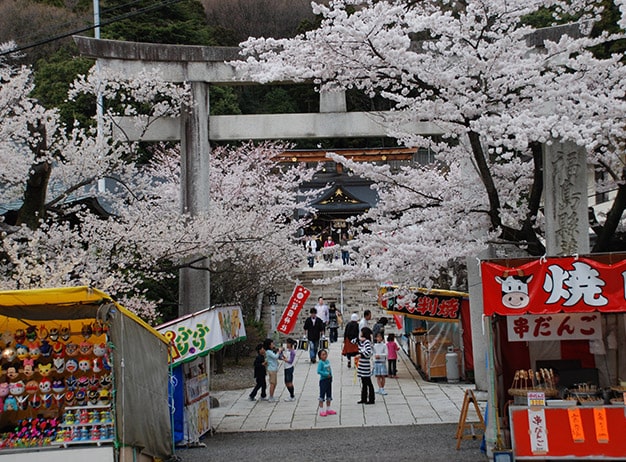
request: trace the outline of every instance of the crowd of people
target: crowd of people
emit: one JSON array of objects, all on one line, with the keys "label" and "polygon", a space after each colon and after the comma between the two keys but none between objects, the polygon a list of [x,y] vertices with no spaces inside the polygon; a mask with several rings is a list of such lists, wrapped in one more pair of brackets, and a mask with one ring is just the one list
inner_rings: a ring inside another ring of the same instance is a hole
[{"label": "crowd of people", "polygon": [[[357,375],[361,383],[361,398],[359,404],[370,405],[375,403],[377,394],[386,396],[385,385],[387,378],[397,378],[397,361],[399,348],[393,333],[389,333],[385,340],[385,327],[389,320],[383,316],[370,328],[372,314],[370,310],[365,310],[361,319],[357,313],[353,313],[344,328],[341,354],[347,358],[347,368],[355,367]],[[311,310],[303,325],[310,363],[317,364],[317,373],[319,377],[319,415],[323,417],[336,414],[331,406],[333,398],[332,388],[333,374],[328,355],[328,344],[338,342],[338,330],[343,321],[341,314],[334,303],[327,305],[324,301],[323,297],[319,297],[317,303]],[[276,402],[274,395],[278,379],[279,360],[284,363],[284,382],[290,396],[285,401],[295,401],[295,390],[293,382],[294,366],[298,342],[292,338],[287,338],[285,346],[276,348],[273,340],[268,338],[256,347],[257,355],[254,362],[254,375],[256,383],[249,396],[250,401],[255,401],[258,391],[262,400]],[[377,389],[375,391],[372,377],[376,378]],[[266,376],[269,380],[269,390],[266,383]],[[329,338],[324,337],[328,329]]]},{"label": "crowd of people", "polygon": [[307,236],[305,242],[305,248],[307,256],[307,265],[312,268],[322,259],[326,263],[331,264],[336,260],[341,260],[342,265],[351,265],[350,255],[349,240],[347,233],[342,233],[339,238],[337,243],[330,234],[321,242],[314,236]]}]

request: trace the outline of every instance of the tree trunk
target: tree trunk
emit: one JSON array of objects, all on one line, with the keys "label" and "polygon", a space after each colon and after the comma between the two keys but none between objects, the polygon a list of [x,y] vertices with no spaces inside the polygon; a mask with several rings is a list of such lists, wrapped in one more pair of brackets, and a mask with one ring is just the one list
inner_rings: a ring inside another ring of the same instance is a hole
[{"label": "tree trunk", "polygon": [[[602,252],[607,252],[612,250],[612,243],[617,229],[621,220],[623,213],[626,208],[626,185],[620,182],[617,192],[617,194],[607,215],[604,225],[602,225],[597,236],[597,240],[592,251],[593,253]],[[622,177],[624,177],[626,173],[622,172]]]},{"label": "tree trunk", "polygon": [[45,205],[48,182],[51,174],[51,165],[47,158],[46,147],[46,134],[45,125],[41,123],[35,125],[29,124],[28,127],[31,134],[30,148],[34,154],[34,160],[26,185],[24,196],[24,201],[18,212],[16,223],[18,225],[25,224],[31,229],[38,229],[41,220],[45,218]]}]

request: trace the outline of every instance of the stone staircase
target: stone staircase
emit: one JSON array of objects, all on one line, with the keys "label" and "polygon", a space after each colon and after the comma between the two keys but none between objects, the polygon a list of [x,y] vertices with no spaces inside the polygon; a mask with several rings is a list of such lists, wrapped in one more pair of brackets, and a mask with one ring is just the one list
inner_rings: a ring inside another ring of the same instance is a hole
[{"label": "stone staircase", "polygon": [[[310,290],[311,294],[301,312],[293,334],[297,338],[303,333],[302,326],[312,307],[316,304],[319,297],[323,297],[326,304],[335,303],[338,310],[343,312],[344,322],[349,321],[351,314],[355,312],[361,317],[364,310],[369,309],[372,313],[372,317],[374,321],[385,314],[378,306],[377,299],[378,281],[369,280],[325,283],[320,283],[322,279],[338,275],[340,270],[340,264],[336,262],[332,264],[318,262],[314,268],[305,267],[293,276],[300,284]],[[276,321],[277,323],[293,291],[295,284],[290,282],[275,288],[278,295],[276,310]],[[265,299],[262,316],[262,320],[269,330],[271,323],[271,309]]]}]

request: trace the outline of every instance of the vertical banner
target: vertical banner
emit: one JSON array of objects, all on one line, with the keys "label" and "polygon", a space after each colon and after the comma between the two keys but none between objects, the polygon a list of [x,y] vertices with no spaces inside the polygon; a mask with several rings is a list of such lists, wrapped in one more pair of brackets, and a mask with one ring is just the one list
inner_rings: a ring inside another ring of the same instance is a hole
[{"label": "vertical banner", "polygon": [[608,423],[607,422],[606,409],[603,407],[593,407],[593,414],[595,427],[596,437],[598,443],[608,443],[609,441]]},{"label": "vertical banner", "polygon": [[544,408],[528,409],[528,415],[530,438],[530,446],[533,454],[548,454],[548,446],[546,421]]},{"label": "vertical banner", "polygon": [[576,443],[584,443],[585,439],[580,409],[576,407],[568,408],[568,417],[570,425],[570,429],[572,440]]},{"label": "vertical banner", "polygon": [[279,322],[277,329],[280,333],[288,334],[293,330],[299,314],[311,292],[301,285],[297,285],[294,290],[284,311]]}]

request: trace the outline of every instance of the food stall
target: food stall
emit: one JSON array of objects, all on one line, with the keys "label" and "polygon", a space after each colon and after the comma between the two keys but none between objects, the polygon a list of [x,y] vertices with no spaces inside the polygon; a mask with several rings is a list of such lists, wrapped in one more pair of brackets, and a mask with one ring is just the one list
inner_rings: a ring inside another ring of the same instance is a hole
[{"label": "food stall", "polygon": [[[428,380],[445,379],[453,375],[457,379],[467,376],[473,368],[471,345],[471,330],[469,326],[469,310],[468,293],[434,289],[408,288],[408,289],[386,284],[380,287],[378,293],[378,304],[388,313],[394,316],[401,316],[405,318],[403,339],[399,340],[401,345],[413,363]],[[458,364],[458,372],[451,371],[449,367],[452,359]]]},{"label": "food stall", "polygon": [[505,260],[486,260],[481,262],[484,310],[490,334],[490,404],[496,411],[497,439],[510,448],[516,460],[560,460],[583,459],[624,460],[626,448],[623,432],[626,427],[625,399],[626,387],[626,305],[626,260],[624,255],[605,255]]},{"label": "food stall", "polygon": [[211,429],[210,416],[210,353],[219,350],[225,346],[246,339],[246,335],[241,306],[229,305],[208,308],[182,317],[161,325],[155,328],[171,341],[172,349],[170,364],[173,369],[170,390],[172,401],[174,443],[179,446],[198,444],[200,438]]},{"label": "food stall", "polygon": [[82,462],[147,461],[167,458],[173,453],[167,390],[168,376],[168,340],[105,293],[89,287],[59,288],[0,292],[1,374],[0,381],[0,461],[25,462],[37,457],[50,462]]}]

